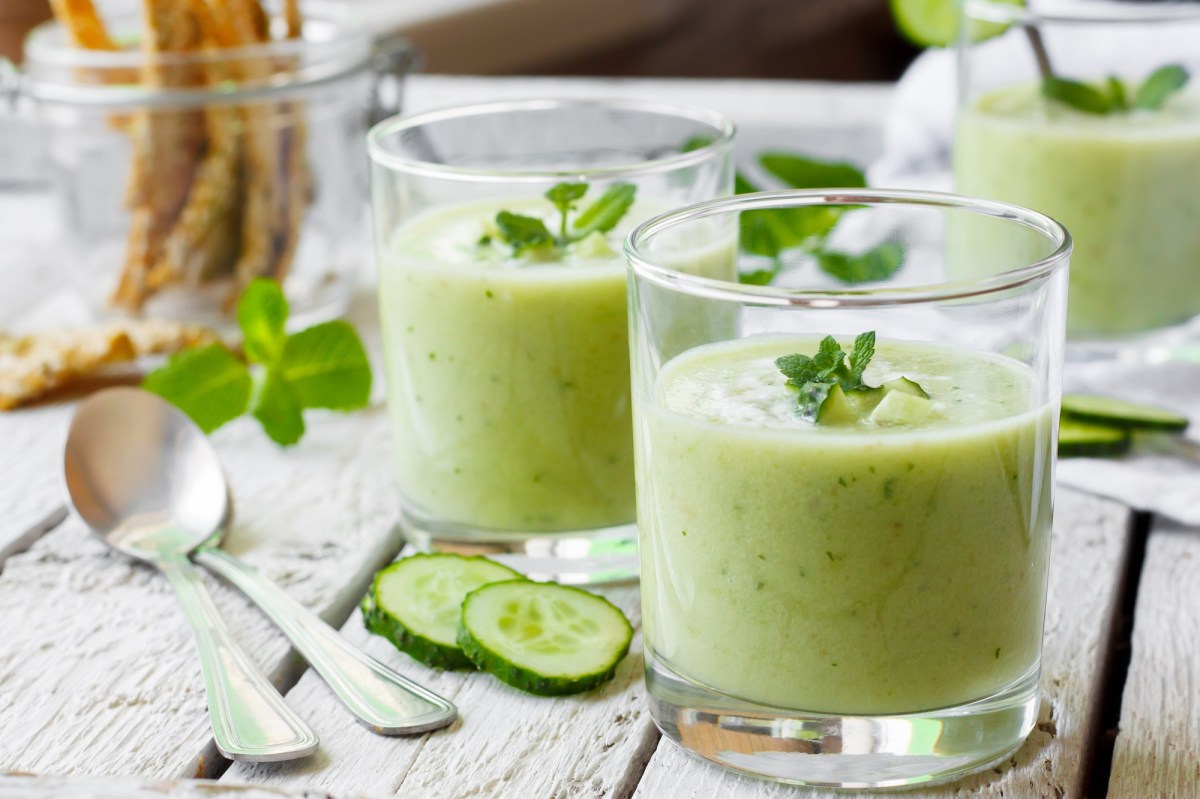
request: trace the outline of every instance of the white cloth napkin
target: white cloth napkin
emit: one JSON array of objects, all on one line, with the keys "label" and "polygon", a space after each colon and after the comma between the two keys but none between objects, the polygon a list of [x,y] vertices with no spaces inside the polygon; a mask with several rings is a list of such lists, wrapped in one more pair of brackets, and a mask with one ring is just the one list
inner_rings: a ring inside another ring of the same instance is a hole
[{"label": "white cloth napkin", "polygon": [[[1192,347],[1190,363],[1182,360],[1069,364],[1064,377],[1064,391],[1097,394],[1167,407],[1188,416],[1194,424],[1184,436],[1138,435],[1132,452],[1118,458],[1065,458],[1059,461],[1057,474],[1060,484],[1116,500],[1133,508],[1161,514],[1191,526],[1200,526],[1200,346]],[[884,155],[867,169],[870,184],[877,187],[952,190],[951,156],[957,95],[956,56],[954,50],[929,50],[916,59],[897,85],[884,127]],[[1013,59],[1029,59],[1028,45],[1021,37],[1008,36],[987,43],[988,55],[977,63],[978,69],[1001,69]],[[1180,339],[1200,342],[1200,325],[1193,325]],[[1185,354],[1178,350],[1158,355],[1179,359]],[[1131,69],[1137,75],[1141,64]]]}]

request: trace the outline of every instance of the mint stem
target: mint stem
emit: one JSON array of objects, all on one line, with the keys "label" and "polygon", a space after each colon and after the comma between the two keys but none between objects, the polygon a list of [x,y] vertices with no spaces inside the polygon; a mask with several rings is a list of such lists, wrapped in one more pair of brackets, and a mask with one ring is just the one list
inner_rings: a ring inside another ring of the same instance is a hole
[{"label": "mint stem", "polygon": [[1033,49],[1039,72],[1043,79],[1053,78],[1054,74],[1046,45],[1039,29],[1036,25],[1031,23],[1024,26],[1026,34]]}]

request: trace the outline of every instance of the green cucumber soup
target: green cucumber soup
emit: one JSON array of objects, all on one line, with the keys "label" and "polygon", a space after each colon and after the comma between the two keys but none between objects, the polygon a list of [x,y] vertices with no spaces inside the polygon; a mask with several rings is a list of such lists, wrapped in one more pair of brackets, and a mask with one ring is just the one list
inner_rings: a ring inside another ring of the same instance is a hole
[{"label": "green cucumber soup", "polygon": [[[541,198],[512,198],[441,207],[412,218],[381,251],[380,298],[391,418],[401,491],[408,506],[425,516],[470,526],[518,532],[550,532],[595,529],[630,523],[635,517],[625,264],[619,246],[628,230],[660,209],[654,203],[637,201],[614,230],[571,244],[561,260],[540,260],[537,254],[514,257],[510,248],[491,240],[492,221],[500,210],[541,217],[552,227],[557,225],[551,205]],[[720,277],[733,275],[732,250],[728,247],[692,254],[689,270]]]},{"label": "green cucumber soup", "polygon": [[1051,513],[1055,409],[1037,402],[1032,372],[1008,358],[942,345],[880,341],[864,378],[873,385],[905,376],[929,393],[928,413],[915,420],[857,421],[842,425],[815,423],[798,415],[796,396],[773,361],[786,354],[813,352],[813,338],[771,335],[697,347],[670,360],[637,408],[638,492],[644,637],[654,657],[682,677],[740,699],[784,709],[845,714],[895,714],[952,706],[992,695],[1036,669],[1040,652]]},{"label": "green cucumber soup", "polygon": [[1042,98],[1036,85],[1020,85],[985,93],[959,115],[954,163],[959,192],[1023,205],[1054,217],[1070,231],[1075,243],[1069,278],[1068,332],[1074,336],[1112,336],[1148,330],[1185,321],[1200,311],[1200,125],[1200,96],[1188,93],[1172,99],[1160,110],[1101,115],[1085,113]]}]

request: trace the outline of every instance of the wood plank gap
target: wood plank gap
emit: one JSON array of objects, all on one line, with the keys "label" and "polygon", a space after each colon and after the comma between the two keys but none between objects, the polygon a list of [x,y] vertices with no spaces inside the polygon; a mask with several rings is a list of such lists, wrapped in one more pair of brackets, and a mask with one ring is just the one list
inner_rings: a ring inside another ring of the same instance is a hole
[{"label": "wood plank gap", "polygon": [[17,536],[0,547],[0,573],[2,573],[4,564],[8,558],[27,550],[39,539],[62,524],[69,516],[69,512],[65,506],[59,506],[37,521]]},{"label": "wood plank gap", "polygon": [[1132,636],[1136,605],[1145,561],[1147,544],[1154,517],[1150,513],[1138,512],[1131,517],[1124,572],[1117,589],[1116,604],[1108,642],[1101,654],[1102,659],[1098,716],[1085,752],[1084,772],[1087,776],[1083,796],[1092,799],[1101,799],[1107,796],[1121,714],[1122,702],[1132,656]]},{"label": "wood plank gap", "polygon": [[650,732],[646,737],[645,746],[636,752],[628,772],[626,780],[617,786],[614,791],[612,799],[631,799],[641,781],[643,775],[660,743],[662,736],[661,732],[651,720],[650,725]]}]

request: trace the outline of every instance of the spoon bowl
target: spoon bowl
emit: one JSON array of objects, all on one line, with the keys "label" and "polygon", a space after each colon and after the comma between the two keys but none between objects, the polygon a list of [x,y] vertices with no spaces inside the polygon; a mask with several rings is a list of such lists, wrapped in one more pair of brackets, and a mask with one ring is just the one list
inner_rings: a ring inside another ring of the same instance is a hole
[{"label": "spoon bowl", "polygon": [[64,460],[65,478],[71,502],[80,517],[115,549],[150,563],[167,554],[186,555],[202,544],[218,544],[231,510],[225,478],[214,450],[188,418],[154,395],[132,388],[117,388],[98,393],[80,406],[71,424]]}]

